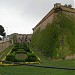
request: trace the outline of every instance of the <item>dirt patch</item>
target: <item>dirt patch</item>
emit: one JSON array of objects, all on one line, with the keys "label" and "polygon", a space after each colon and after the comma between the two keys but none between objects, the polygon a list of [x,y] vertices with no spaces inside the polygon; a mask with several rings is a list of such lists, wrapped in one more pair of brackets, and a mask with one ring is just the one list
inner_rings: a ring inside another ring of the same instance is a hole
[{"label": "dirt patch", "polygon": [[22,59],[23,60],[27,58],[27,55],[25,54],[19,53],[21,54],[16,54],[15,58],[18,59]]}]

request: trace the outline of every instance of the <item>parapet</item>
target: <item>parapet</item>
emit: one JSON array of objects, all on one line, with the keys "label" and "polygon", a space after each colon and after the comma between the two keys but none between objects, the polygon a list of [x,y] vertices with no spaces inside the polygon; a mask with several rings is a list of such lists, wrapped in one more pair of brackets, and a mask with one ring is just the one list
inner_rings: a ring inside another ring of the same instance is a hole
[{"label": "parapet", "polygon": [[54,4],[54,9],[59,8],[61,7],[61,3],[58,3]]}]

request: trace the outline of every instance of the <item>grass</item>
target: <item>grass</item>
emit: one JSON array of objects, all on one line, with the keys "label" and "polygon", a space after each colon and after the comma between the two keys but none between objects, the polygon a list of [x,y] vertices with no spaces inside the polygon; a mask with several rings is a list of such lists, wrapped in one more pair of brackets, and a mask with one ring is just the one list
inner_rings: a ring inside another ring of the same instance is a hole
[{"label": "grass", "polygon": [[12,46],[11,46],[0,53],[0,59],[1,61],[4,60],[4,59],[9,52],[11,51],[14,46],[13,44]]},{"label": "grass", "polygon": [[75,66],[74,62],[75,64],[75,60],[51,60],[43,55],[38,51],[33,49],[32,47],[31,50],[32,50],[36,53],[37,57],[38,55],[41,60],[43,62],[39,64],[41,65],[48,66],[54,66],[61,67],[74,68]]},{"label": "grass", "polygon": [[39,68],[35,67],[23,66],[15,66],[11,67],[12,66],[8,67],[0,67],[0,74],[3,75],[74,75],[75,73],[74,71],[60,70],[53,69]]},{"label": "grass", "polygon": [[[1,66],[0,67],[0,74],[3,75],[74,75],[75,73],[75,71],[63,70],[53,69],[43,68],[28,66],[23,66],[25,65],[21,66],[3,66],[5,67]],[[52,61],[50,60],[46,57],[40,54],[40,52],[36,51],[35,50],[31,48],[31,51],[32,49],[34,53],[38,56],[39,56],[40,60],[41,58],[42,63],[40,64],[35,64],[38,65],[51,66],[64,67],[74,68],[75,66],[74,62],[75,64],[75,60],[69,60],[55,61],[54,60]]]}]

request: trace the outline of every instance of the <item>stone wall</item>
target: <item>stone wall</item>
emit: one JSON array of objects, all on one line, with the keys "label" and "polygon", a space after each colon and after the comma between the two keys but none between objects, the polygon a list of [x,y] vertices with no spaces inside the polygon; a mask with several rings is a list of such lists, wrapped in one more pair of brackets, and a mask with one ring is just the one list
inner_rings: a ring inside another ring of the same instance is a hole
[{"label": "stone wall", "polygon": [[9,41],[3,41],[1,42],[0,43],[0,52],[1,52],[7,48],[11,45],[13,44]]},{"label": "stone wall", "polygon": [[63,6],[59,3],[55,3],[57,4],[54,4],[54,7],[42,20],[33,28],[33,32],[37,32],[35,31],[40,28],[40,30],[46,28],[46,27],[48,23],[52,23],[53,20],[57,14],[57,13],[64,12],[66,14],[72,15],[75,16],[75,9],[74,8],[70,8]]},{"label": "stone wall", "polygon": [[26,44],[31,42],[31,40],[32,34],[22,34],[14,33],[10,35],[9,34],[9,38],[8,36],[9,40],[13,40],[13,43],[26,43]]},{"label": "stone wall", "polygon": [[31,41],[32,34],[18,34],[16,35],[17,39],[16,37],[17,43],[30,43]]},{"label": "stone wall", "polygon": [[40,21],[33,29],[33,30],[35,33],[37,29],[40,28],[41,30],[45,28],[46,28],[46,27],[48,23],[52,23],[54,17],[56,13],[54,13],[54,9],[53,9]]},{"label": "stone wall", "polygon": [[31,41],[32,34],[27,34],[27,43],[28,45]]}]

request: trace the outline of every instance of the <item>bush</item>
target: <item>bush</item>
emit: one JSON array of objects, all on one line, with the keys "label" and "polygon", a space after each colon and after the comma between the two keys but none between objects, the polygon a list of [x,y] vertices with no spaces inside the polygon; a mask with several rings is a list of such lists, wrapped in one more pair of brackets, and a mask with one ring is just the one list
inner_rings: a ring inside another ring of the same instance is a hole
[{"label": "bush", "polygon": [[27,52],[30,52],[30,49],[27,47],[26,47],[23,49]]},{"label": "bush", "polygon": [[11,52],[10,55],[15,56],[16,52],[14,51],[15,52]]},{"label": "bush", "polygon": [[6,55],[6,60],[9,61],[15,61],[15,56],[13,55],[8,55],[7,57]]},{"label": "bush", "polygon": [[27,52],[23,49],[18,49],[14,52],[19,53],[27,54],[25,53]]},{"label": "bush", "polygon": [[19,50],[17,48],[13,48],[11,52],[12,52]]},{"label": "bush", "polygon": [[30,62],[35,62],[37,59],[36,55],[28,52],[27,55],[28,56],[25,60],[25,61]]},{"label": "bush", "polygon": [[25,60],[23,59],[15,59],[15,62],[25,62]]}]

